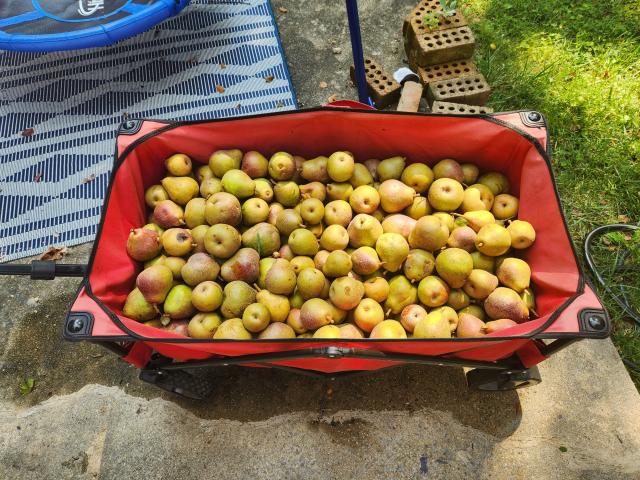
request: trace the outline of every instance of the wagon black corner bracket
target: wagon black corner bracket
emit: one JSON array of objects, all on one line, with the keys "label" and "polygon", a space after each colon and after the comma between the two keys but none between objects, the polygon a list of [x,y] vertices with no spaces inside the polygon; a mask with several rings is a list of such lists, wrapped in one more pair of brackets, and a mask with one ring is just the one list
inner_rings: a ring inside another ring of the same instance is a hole
[{"label": "wagon black corner bracket", "polygon": [[610,335],[611,327],[611,322],[608,313],[602,309],[583,309],[578,313],[578,318],[582,335],[587,338],[597,338],[601,339],[606,338]]},{"label": "wagon black corner bracket", "polygon": [[546,128],[546,121],[543,115],[536,111],[526,111],[524,112],[520,112],[520,116],[523,124],[528,127],[533,128]]},{"label": "wagon black corner bracket", "polygon": [[134,135],[139,132],[141,128],[144,121],[140,119],[123,119],[123,120],[119,127],[118,131],[118,135]]},{"label": "wagon black corner bracket", "polygon": [[70,312],[65,319],[63,334],[63,338],[70,341],[77,341],[90,339],[94,320],[94,318],[92,314],[88,312]]}]

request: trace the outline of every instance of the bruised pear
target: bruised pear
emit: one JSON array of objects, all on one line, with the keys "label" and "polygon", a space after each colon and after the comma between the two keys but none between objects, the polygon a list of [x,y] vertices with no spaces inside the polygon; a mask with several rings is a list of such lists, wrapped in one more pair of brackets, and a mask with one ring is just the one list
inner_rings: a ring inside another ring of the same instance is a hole
[{"label": "bruised pear", "polygon": [[127,317],[140,322],[151,320],[158,315],[158,311],[156,307],[145,299],[141,291],[137,288],[136,288],[130,292],[127,297],[123,309],[123,314]]},{"label": "bruised pear", "polygon": [[389,213],[397,213],[411,205],[416,194],[414,189],[395,179],[385,180],[379,187],[378,191],[380,198],[380,204],[383,210]]},{"label": "bruised pear", "polygon": [[409,281],[413,282],[417,282],[431,274],[435,266],[435,260],[433,255],[428,251],[420,249],[414,249],[410,250],[403,267],[404,274]]},{"label": "bruised pear", "polygon": [[510,319],[520,323],[529,319],[529,310],[524,302],[517,292],[509,288],[503,287],[498,287],[488,296],[484,303],[484,308],[488,316],[493,319]]},{"label": "bruised pear", "polygon": [[166,253],[172,256],[183,256],[189,253],[193,248],[194,244],[193,239],[189,230],[180,228],[170,228],[163,233],[161,237],[162,245]]},{"label": "bruised pear", "polygon": [[138,227],[137,229],[132,229],[128,237],[126,248],[129,256],[135,260],[142,262],[148,261],[158,256],[162,248],[159,234],[155,231]]},{"label": "bruised pear", "polygon": [[364,285],[359,281],[347,276],[335,279],[331,285],[329,294],[332,304],[338,308],[344,310],[350,310],[356,307],[364,295]]},{"label": "bruised pear", "polygon": [[270,177],[277,181],[291,180],[294,175],[296,168],[295,160],[293,156],[286,152],[277,152],[272,155],[268,163],[268,172]]},{"label": "bruised pear", "polygon": [[220,272],[223,279],[228,282],[236,280],[241,280],[249,284],[252,284],[257,281],[259,274],[259,265],[260,257],[257,251],[251,248],[241,248],[221,266]]}]

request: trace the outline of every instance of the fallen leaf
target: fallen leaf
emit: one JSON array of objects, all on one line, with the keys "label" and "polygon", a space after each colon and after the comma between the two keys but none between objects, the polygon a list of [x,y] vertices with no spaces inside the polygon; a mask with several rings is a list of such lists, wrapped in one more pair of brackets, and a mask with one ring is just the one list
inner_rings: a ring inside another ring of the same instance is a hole
[{"label": "fallen leaf", "polygon": [[278,6],[278,11],[282,13],[286,13],[288,12],[288,8],[284,7],[285,6],[280,6],[279,8]]},{"label": "fallen leaf", "polygon": [[627,233],[626,233],[622,235],[624,236],[623,237],[625,241],[631,241],[633,237],[631,237],[633,236]]},{"label": "fallen leaf", "polygon": [[269,76],[264,77],[264,79],[266,83],[270,83],[274,80],[274,76],[273,75],[269,75]]},{"label": "fallen leaf", "polygon": [[34,133],[34,129],[32,128],[27,128],[23,130],[21,134],[25,137],[29,137],[33,135]]},{"label": "fallen leaf", "polygon": [[339,47],[335,47],[331,49],[334,54],[340,54],[342,53],[342,49]]},{"label": "fallen leaf", "polygon": [[187,61],[187,63],[194,64],[196,64],[198,62],[196,57],[194,56],[190,57]]},{"label": "fallen leaf", "polygon": [[92,181],[96,178],[96,175],[94,174],[92,174],[87,177],[83,179],[81,183],[84,184],[88,183]]},{"label": "fallen leaf", "polygon": [[610,246],[606,247],[606,250],[611,251],[615,251],[616,249],[616,247],[614,246]]},{"label": "fallen leaf", "polygon": [[19,387],[21,395],[25,395],[29,393],[33,390],[35,383],[34,379],[32,378],[26,378],[19,386]]},{"label": "fallen leaf", "polygon": [[225,92],[225,88],[221,85],[216,85],[216,91],[221,94]]},{"label": "fallen leaf", "polygon": [[61,259],[68,253],[68,249],[64,246],[60,247],[50,246],[45,252],[40,255],[39,260],[46,261],[56,261]]},{"label": "fallen leaf", "polygon": [[610,74],[609,70],[607,69],[606,68],[602,74],[602,77],[605,78],[609,78]]},{"label": "fallen leaf", "polygon": [[225,69],[226,68],[226,64],[222,63],[220,63],[219,66],[221,69]]},{"label": "fallen leaf", "polygon": [[41,181],[42,177],[42,173],[38,172],[40,173],[36,173],[33,180],[35,183],[39,183]]},{"label": "fallen leaf", "polygon": [[324,89],[328,87],[328,86],[327,82],[323,81],[322,80],[319,84],[319,87],[322,89]]},{"label": "fallen leaf", "polygon": [[612,244],[611,239],[610,241],[607,237],[603,237],[602,240],[602,242],[606,245],[610,245]]},{"label": "fallen leaf", "polygon": [[628,215],[620,214],[622,215],[618,215],[618,220],[622,223],[628,223],[630,219]]},{"label": "fallen leaf", "polygon": [[284,106],[284,102],[280,101],[278,101],[276,105],[279,108],[283,108]]},{"label": "fallen leaf", "polygon": [[329,103],[333,103],[333,102],[337,101],[338,97],[338,95],[336,94],[334,94],[327,98]]},{"label": "fallen leaf", "polygon": [[239,110],[240,108],[241,110],[241,104],[237,104],[235,108]]}]

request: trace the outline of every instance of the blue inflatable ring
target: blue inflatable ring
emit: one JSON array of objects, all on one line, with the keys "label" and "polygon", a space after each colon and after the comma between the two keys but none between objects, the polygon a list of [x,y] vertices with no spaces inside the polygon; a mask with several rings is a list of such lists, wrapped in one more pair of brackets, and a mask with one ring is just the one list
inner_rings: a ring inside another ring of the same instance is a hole
[{"label": "blue inflatable ring", "polygon": [[88,48],[108,45],[141,32],[178,13],[188,4],[190,0],[11,0],[6,2],[0,0],[0,49],[5,50],[40,52]]}]

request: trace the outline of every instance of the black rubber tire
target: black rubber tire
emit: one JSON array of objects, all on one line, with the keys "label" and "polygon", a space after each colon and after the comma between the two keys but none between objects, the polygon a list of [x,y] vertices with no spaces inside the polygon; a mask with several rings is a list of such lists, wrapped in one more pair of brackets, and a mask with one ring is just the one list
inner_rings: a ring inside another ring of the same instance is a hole
[{"label": "black rubber tire", "polygon": [[471,389],[485,391],[509,391],[536,385],[541,382],[541,376],[538,368],[536,366],[523,370],[505,370],[475,369],[467,372],[466,376],[468,387]]}]

